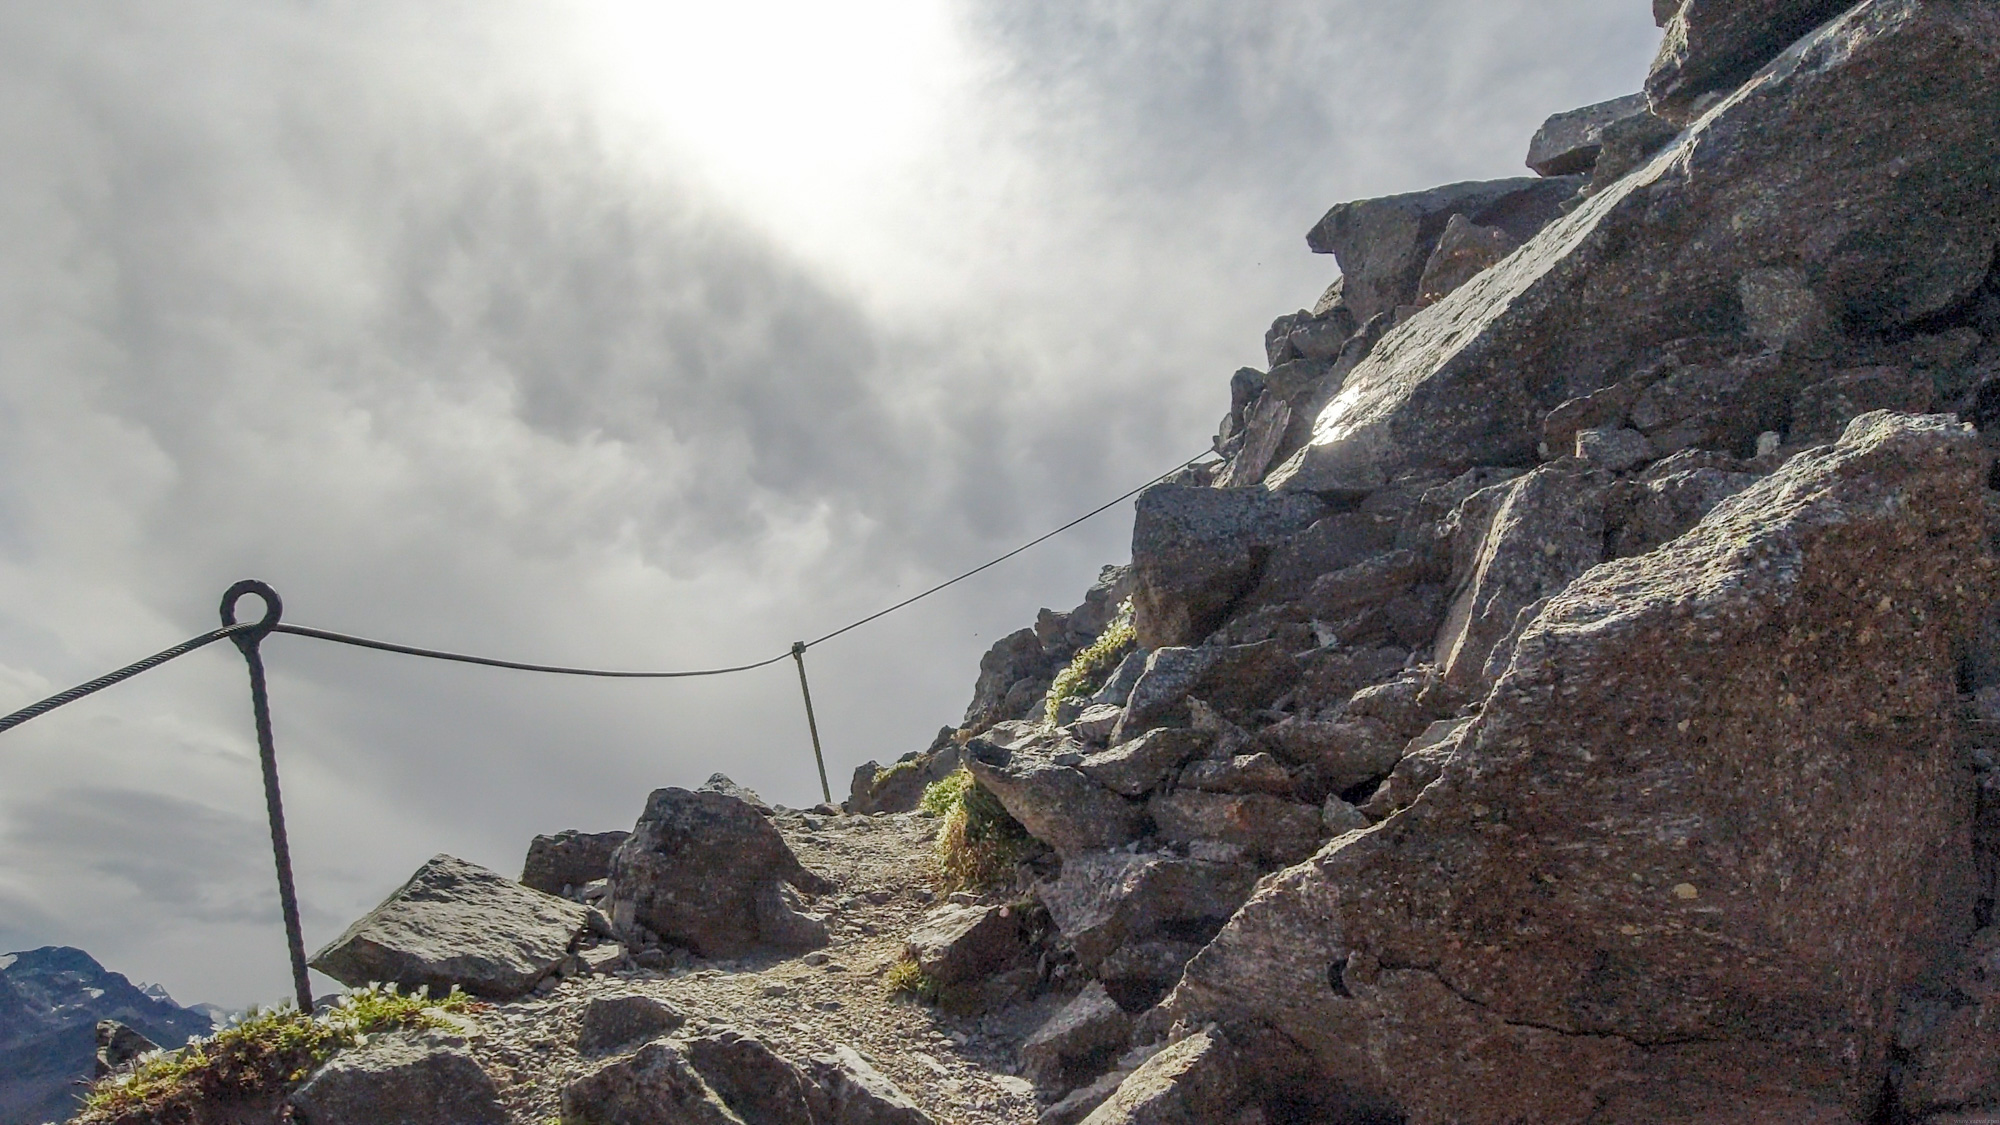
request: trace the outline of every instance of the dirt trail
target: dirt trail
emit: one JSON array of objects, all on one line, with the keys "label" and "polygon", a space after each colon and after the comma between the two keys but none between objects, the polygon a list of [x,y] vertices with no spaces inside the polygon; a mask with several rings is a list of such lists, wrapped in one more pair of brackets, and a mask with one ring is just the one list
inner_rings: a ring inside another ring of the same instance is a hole
[{"label": "dirt trail", "polygon": [[833,933],[832,945],[802,956],[720,961],[691,960],[684,969],[623,971],[610,976],[568,978],[549,994],[494,1007],[479,1016],[471,1047],[499,1083],[508,1107],[521,1125],[544,1125],[557,1119],[561,1086],[602,1063],[579,1056],[575,1048],[583,1007],[595,996],[639,993],[664,999],[687,1016],[690,1028],[730,1026],[755,1035],[795,1062],[843,1043],[859,1051],[938,1121],[976,1125],[1033,1122],[1039,1109],[1031,1084],[1013,1075],[1021,1042],[1065,1000],[1061,995],[1044,996],[980,1017],[961,1017],[886,993],[882,976],[902,955],[904,938],[936,901],[937,864],[932,850],[938,822],[920,813],[874,816],[780,813],[774,821],[803,863],[838,883],[837,890],[812,902],[810,909],[827,914]]}]

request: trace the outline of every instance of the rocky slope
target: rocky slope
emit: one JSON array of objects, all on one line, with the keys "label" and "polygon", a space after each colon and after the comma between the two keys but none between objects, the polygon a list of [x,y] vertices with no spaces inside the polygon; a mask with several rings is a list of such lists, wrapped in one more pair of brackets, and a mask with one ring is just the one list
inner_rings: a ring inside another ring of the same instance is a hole
[{"label": "rocky slope", "polygon": [[[2000,5],[1988,0],[1655,0],[1666,39],[1643,94],[1554,116],[1530,144],[1530,176],[1338,204],[1307,235],[1343,275],[1316,305],[1273,322],[1265,369],[1236,372],[1211,462],[1139,497],[1130,566],[1110,569],[1079,607],[1002,640],[982,661],[972,707],[927,750],[857,772],[847,813],[771,810],[723,780],[653,793],[633,832],[538,838],[521,885],[441,857],[320,957],[337,976],[466,986],[494,1002],[460,1038],[361,1053],[294,1093],[296,1120],[421,1120],[407,1076],[459,1068],[484,1099],[468,1120],[1149,1123],[1973,1122],[2000,1112],[2000,812],[2000,583],[1995,574],[1995,427],[2000,427]],[[937,902],[932,835],[951,861],[992,880],[984,894]],[[944,821],[910,810],[929,783],[970,776]]]},{"label": "rocky slope", "polygon": [[180,1007],[162,993],[137,987],[121,974],[109,972],[83,951],[60,946],[0,955],[0,1124],[29,1125],[67,1118],[95,1066],[98,1021],[119,1021],[158,1044],[175,1047],[214,1030],[207,1013]]}]

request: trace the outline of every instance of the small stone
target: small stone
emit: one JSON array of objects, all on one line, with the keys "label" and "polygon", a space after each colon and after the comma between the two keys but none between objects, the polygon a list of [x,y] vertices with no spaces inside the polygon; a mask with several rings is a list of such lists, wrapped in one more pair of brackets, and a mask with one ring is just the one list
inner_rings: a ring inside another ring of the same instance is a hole
[{"label": "small stone", "polygon": [[685,1018],[677,1009],[663,1001],[639,993],[594,998],[584,1006],[577,1046],[579,1053],[587,1055],[602,1054],[671,1032],[683,1024]]},{"label": "small stone", "polygon": [[1654,458],[1654,451],[1649,439],[1641,432],[1628,428],[1579,430],[1575,436],[1575,456],[1593,466],[1613,472],[1622,472]]},{"label": "small stone", "polygon": [[614,943],[601,945],[581,951],[578,955],[587,971],[599,975],[607,975],[624,966],[628,961],[624,945]]},{"label": "small stone", "polygon": [[1335,836],[1367,828],[1372,822],[1360,809],[1336,796],[1329,796],[1321,808],[1322,819],[1328,833]]}]

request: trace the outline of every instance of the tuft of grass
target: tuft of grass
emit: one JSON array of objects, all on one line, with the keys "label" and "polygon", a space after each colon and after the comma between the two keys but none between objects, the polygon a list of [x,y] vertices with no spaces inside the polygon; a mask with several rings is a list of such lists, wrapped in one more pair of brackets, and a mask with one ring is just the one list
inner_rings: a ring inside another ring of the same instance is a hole
[{"label": "tuft of grass", "polygon": [[253,1100],[277,1093],[305,1080],[314,1070],[341,1051],[365,1043],[370,1035],[396,1030],[457,1027],[455,1016],[484,1007],[456,989],[443,998],[432,999],[425,990],[403,994],[392,985],[372,985],[346,995],[328,1012],[304,1015],[293,1006],[255,1012],[211,1037],[190,1042],[184,1049],[152,1055],[130,1072],[102,1079],[92,1087],[72,1125],[111,1125],[117,1123],[194,1119],[193,1108],[204,1103]]},{"label": "tuft of grass", "polygon": [[1092,643],[1079,650],[1055,679],[1048,696],[1044,720],[1049,727],[1056,725],[1059,708],[1068,699],[1094,692],[1136,644],[1132,602],[1128,598],[1120,607],[1115,617]]},{"label": "tuft of grass", "polygon": [[920,809],[938,817],[947,816],[961,801],[967,788],[974,783],[970,773],[961,768],[946,777],[927,786],[920,802]]},{"label": "tuft of grass", "polygon": [[945,891],[980,890],[1005,883],[1012,877],[1015,865],[1030,852],[1036,841],[1002,804],[963,768],[927,788],[921,807],[943,818],[936,844]]},{"label": "tuft of grass", "polygon": [[923,972],[915,960],[907,957],[890,966],[883,978],[884,987],[891,996],[904,996],[927,1003],[936,1003],[940,993],[940,987],[936,981]]}]

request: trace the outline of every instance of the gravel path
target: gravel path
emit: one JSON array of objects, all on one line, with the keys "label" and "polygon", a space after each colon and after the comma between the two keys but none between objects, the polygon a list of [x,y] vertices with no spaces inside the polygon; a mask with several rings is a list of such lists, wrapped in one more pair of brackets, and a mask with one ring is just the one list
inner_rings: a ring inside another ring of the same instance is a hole
[{"label": "gravel path", "polygon": [[579,1057],[575,1047],[582,1009],[593,996],[640,993],[666,1000],[687,1016],[690,1029],[727,1026],[755,1035],[795,1062],[844,1044],[856,1049],[941,1123],[1021,1123],[1034,1121],[1039,1107],[1031,1084],[1014,1076],[1020,1043],[1065,1001],[1061,995],[1042,996],[980,1017],[960,1017],[886,993],[882,976],[902,955],[904,937],[936,902],[935,821],[919,814],[857,816],[780,813],[775,822],[804,864],[838,883],[837,891],[813,901],[809,909],[827,914],[835,936],[830,947],[803,956],[692,962],[667,971],[629,970],[609,976],[569,978],[545,996],[493,1007],[478,1017],[472,1048],[493,1075],[519,1125],[546,1125],[557,1118],[560,1088],[603,1062]]}]

